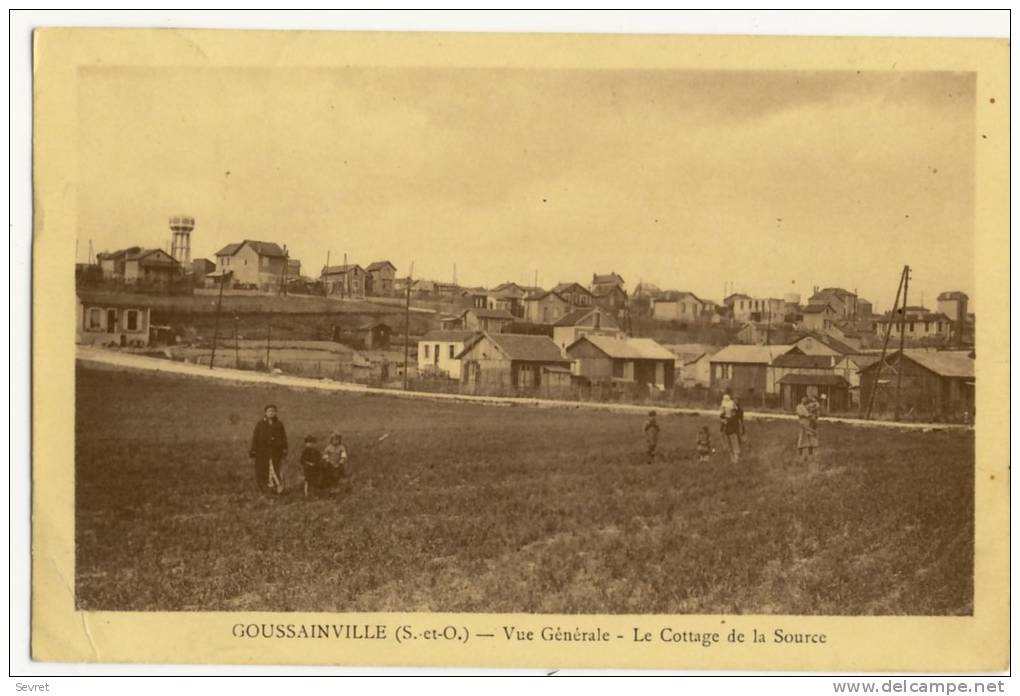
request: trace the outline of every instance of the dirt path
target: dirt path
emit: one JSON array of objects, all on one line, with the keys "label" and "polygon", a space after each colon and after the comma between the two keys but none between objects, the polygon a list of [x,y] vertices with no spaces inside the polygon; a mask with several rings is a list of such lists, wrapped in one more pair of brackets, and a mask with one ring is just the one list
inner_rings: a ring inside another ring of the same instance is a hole
[{"label": "dirt path", "polygon": [[[497,397],[406,391],[370,387],[363,385],[279,374],[272,374],[224,368],[211,369],[205,366],[125,353],[87,346],[76,346],[76,358],[81,363],[132,370],[150,371],[243,383],[270,384],[285,387],[325,391],[376,394],[399,398],[460,401],[488,404],[517,405],[552,408],[590,409],[629,413],[643,413],[648,411],[649,405],[635,405],[569,401],[520,397]],[[827,417],[824,421],[867,427],[919,430],[937,430],[966,429],[967,426],[947,424],[905,423],[837,417]],[[655,410],[662,414],[683,414],[713,416],[719,414],[717,409],[675,408],[656,405]],[[796,415],[779,413],[759,413],[748,411],[744,416],[749,420],[796,420]]]}]

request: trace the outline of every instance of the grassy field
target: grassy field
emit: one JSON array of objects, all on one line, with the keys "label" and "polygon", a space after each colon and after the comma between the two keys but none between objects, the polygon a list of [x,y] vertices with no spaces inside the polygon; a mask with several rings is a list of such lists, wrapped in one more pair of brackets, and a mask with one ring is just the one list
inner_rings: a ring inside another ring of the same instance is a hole
[{"label": "grassy field", "polygon": [[[77,377],[76,580],[78,607],[97,610],[254,610],[632,613],[967,614],[972,611],[974,450],[971,432],[904,433],[823,423],[819,467],[792,464],[795,423],[750,421],[751,456],[746,463],[731,466],[720,452],[708,466],[692,457],[696,429],[712,419],[689,416],[662,417],[661,460],[643,464],[640,416],[574,410],[556,411],[519,406],[486,406],[221,384],[196,379],[79,368]],[[273,499],[256,495],[246,451],[253,424],[269,401],[277,403],[293,444],[285,480],[300,481],[296,460],[301,438],[340,427],[350,449],[353,474],[348,491],[339,497],[306,500],[292,493]]]}]

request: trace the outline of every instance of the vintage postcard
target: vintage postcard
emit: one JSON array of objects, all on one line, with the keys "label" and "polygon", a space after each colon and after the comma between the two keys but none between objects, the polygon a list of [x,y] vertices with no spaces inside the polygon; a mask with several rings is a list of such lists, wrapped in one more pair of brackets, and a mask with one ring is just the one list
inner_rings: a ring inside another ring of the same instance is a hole
[{"label": "vintage postcard", "polygon": [[58,29],[38,29],[34,43],[33,659],[47,661],[862,671],[994,671],[1008,668],[1009,43],[997,40],[882,39]]}]

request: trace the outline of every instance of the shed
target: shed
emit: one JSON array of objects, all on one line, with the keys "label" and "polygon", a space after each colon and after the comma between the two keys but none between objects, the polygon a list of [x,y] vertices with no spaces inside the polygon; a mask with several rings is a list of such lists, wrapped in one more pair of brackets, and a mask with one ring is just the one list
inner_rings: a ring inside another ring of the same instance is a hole
[{"label": "shed", "polygon": [[575,373],[594,382],[612,379],[622,379],[645,385],[652,385],[659,389],[665,389],[673,385],[676,356],[668,349],[649,338],[628,338],[623,336],[585,335],[577,339],[566,348],[566,355],[574,361]]},{"label": "shed", "polygon": [[825,411],[844,411],[849,405],[849,382],[841,376],[831,374],[805,374],[791,373],[785,375],[778,380],[783,408],[792,411],[804,396],[812,396],[820,399]]},{"label": "shed", "polygon": [[871,391],[875,390],[874,408],[879,411],[892,411],[895,407],[897,381],[901,384],[900,411],[942,420],[969,419],[974,414],[975,364],[973,353],[966,351],[937,351],[918,349],[906,349],[902,356],[898,350],[886,356],[884,361],[878,361],[860,370],[862,404],[871,399]]}]

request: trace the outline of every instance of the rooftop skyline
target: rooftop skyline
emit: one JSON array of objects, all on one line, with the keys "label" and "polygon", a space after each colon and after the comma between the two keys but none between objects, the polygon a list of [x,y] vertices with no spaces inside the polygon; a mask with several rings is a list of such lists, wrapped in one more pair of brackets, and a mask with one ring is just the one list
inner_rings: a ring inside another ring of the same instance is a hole
[{"label": "rooftop skyline", "polygon": [[146,69],[86,68],[79,77],[79,258],[90,239],[96,252],[135,245],[165,248],[170,235],[167,218],[177,213],[196,216],[191,255],[210,258],[221,246],[247,238],[286,244],[306,274],[316,275],[330,253],[330,264],[391,260],[405,276],[413,259],[415,277],[452,281],[455,263],[459,284],[491,286],[506,281],[549,287],[561,281],[590,282],[592,273],[619,272],[632,290],[641,280],[720,301],[727,287],[756,296],[810,295],[814,285],[854,288],[881,310],[891,306],[903,263],[913,266],[909,303],[933,306],[939,291],[960,290],[974,296],[974,77],[970,73],[590,71],[353,68],[335,69]]}]

